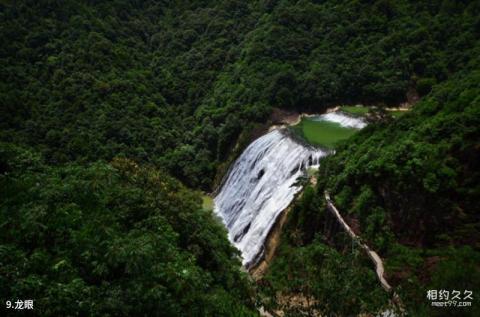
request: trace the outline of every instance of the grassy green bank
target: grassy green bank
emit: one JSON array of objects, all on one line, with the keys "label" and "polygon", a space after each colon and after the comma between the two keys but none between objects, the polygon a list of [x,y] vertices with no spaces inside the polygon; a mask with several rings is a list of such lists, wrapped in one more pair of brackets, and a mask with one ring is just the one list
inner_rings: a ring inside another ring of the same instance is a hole
[{"label": "grassy green bank", "polygon": [[342,106],[340,107],[340,111],[341,111],[352,116],[359,117],[361,117],[366,116],[369,111],[370,108],[365,106]]},{"label": "grassy green bank", "polygon": [[[366,106],[359,105],[355,106],[341,106],[339,110],[344,113],[350,116],[355,117],[366,117],[371,110],[373,108]],[[397,118],[408,112],[410,110],[393,110],[394,108],[392,109],[387,109],[387,113],[394,118]]]},{"label": "grassy green bank", "polygon": [[214,208],[214,202],[212,197],[208,195],[204,194],[202,196],[202,208],[205,210],[213,210]]}]

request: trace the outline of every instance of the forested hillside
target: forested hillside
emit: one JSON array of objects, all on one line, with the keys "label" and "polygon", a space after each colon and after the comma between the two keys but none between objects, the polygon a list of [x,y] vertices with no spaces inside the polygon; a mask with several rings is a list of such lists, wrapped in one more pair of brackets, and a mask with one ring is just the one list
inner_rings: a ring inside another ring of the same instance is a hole
[{"label": "forested hillside", "polygon": [[424,306],[425,287],[439,287],[456,280],[478,290],[479,112],[480,1],[451,0],[435,1],[351,0],[165,1],[113,0],[1,0],[0,5],[0,253],[0,299],[36,298],[37,315],[166,315],[205,316],[253,314],[255,297],[252,285],[241,270],[237,252],[229,245],[225,231],[211,213],[202,209],[199,190],[212,191],[235,146],[247,144],[255,127],[268,121],[273,107],[294,111],[321,112],[332,105],[361,103],[381,107],[422,100],[403,118],[375,123],[337,149],[337,154],[322,163],[316,188],[307,188],[291,216],[280,251],[265,281],[261,294],[275,298],[277,291],[304,295],[315,300],[310,308],[329,314],[347,315],[382,310],[387,296],[379,288],[367,260],[358,252],[347,252],[344,237],[324,235],[323,189],[329,189],[336,203],[356,222],[361,233],[387,260],[387,271],[408,306],[418,315],[433,313]]},{"label": "forested hillside", "polygon": [[191,192],[170,177],[150,167],[141,167],[127,159],[117,159],[108,164],[99,162],[83,166],[71,163],[61,167],[50,167],[44,164],[39,154],[31,150],[2,144],[0,152],[2,176],[0,180],[0,194],[2,198],[0,242],[0,295],[3,305],[5,300],[34,299],[35,311],[40,316],[78,315],[91,316],[173,316],[182,315],[197,316],[224,315],[235,316],[252,314],[253,308],[252,295],[245,276],[239,271],[240,262],[237,258],[238,253],[225,238],[225,231],[209,212],[202,210],[200,196]]},{"label": "forested hillside", "polygon": [[[478,316],[480,307],[457,308],[433,308],[425,300],[426,290],[434,289],[443,290],[462,289],[478,291],[480,286],[480,211],[478,202],[480,198],[480,65],[478,59],[467,66],[475,71],[465,71],[446,83],[436,86],[431,94],[416,105],[412,111],[398,119],[370,126],[339,148],[336,154],[323,160],[321,164],[316,187],[306,189],[303,198],[294,206],[283,242],[269,274],[264,291],[268,294],[279,292],[289,294],[298,292],[309,297],[313,303],[307,310],[349,315],[385,309],[385,293],[376,280],[370,261],[342,230],[332,232],[323,192],[327,190],[362,239],[385,258],[388,279],[393,283],[408,312],[413,316]],[[272,307],[278,307],[282,303],[272,303]],[[299,309],[287,305],[286,310]]]},{"label": "forested hillside", "polygon": [[330,105],[358,102],[395,104],[407,100],[407,95],[426,94],[436,82],[441,82],[466,65],[474,54],[478,36],[478,1],[322,1],[212,1],[170,2],[122,0],[98,2],[65,0],[61,1],[3,1],[1,5],[1,32],[0,65],[2,69],[0,125],[4,141],[30,144],[43,153],[49,164],[62,164],[70,161],[89,162],[99,159],[109,160],[115,157],[127,157],[140,162],[150,162],[169,171],[188,185],[209,189],[217,167],[227,156],[241,132],[251,128],[251,123],[266,120],[271,106],[319,111]]}]

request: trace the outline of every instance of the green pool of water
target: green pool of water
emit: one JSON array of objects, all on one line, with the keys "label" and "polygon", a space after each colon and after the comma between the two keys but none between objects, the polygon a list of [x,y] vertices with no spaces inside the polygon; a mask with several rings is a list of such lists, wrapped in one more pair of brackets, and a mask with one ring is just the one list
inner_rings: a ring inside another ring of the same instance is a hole
[{"label": "green pool of water", "polygon": [[330,149],[333,149],[338,142],[345,140],[357,132],[358,130],[354,128],[343,127],[339,123],[327,121],[323,121],[310,117],[304,117],[299,124],[292,127],[293,131],[306,141],[311,144]]}]

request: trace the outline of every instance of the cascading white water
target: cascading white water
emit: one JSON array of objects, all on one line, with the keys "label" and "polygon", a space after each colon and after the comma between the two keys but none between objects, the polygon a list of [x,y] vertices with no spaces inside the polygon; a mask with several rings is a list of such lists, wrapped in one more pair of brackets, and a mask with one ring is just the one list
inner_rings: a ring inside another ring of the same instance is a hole
[{"label": "cascading white water", "polygon": [[338,123],[344,127],[349,127],[353,128],[360,129],[364,128],[367,124],[366,123],[363,119],[351,117],[338,112],[332,112],[319,116],[313,117],[314,120],[323,121],[329,121]]},{"label": "cascading white water", "polygon": [[[274,130],[251,143],[230,169],[226,179],[219,193],[215,198],[215,213],[221,217],[228,230],[230,241],[241,251],[245,268],[250,268],[260,260],[263,253],[264,241],[279,215],[291,203],[296,193],[302,188],[295,184],[297,179],[309,167],[318,167],[321,158],[329,153],[300,143],[281,130]],[[340,115],[345,118],[336,117],[331,120],[347,126],[347,121],[339,119],[351,118]],[[318,117],[330,121],[329,114]]]},{"label": "cascading white water", "polygon": [[306,167],[318,165],[319,159],[327,153],[301,145],[279,130],[275,130],[259,138],[249,145],[232,167],[220,192],[215,199],[215,212],[221,217],[229,232],[229,240],[242,252],[243,264],[247,267],[253,266],[263,250],[263,243],[279,213],[288,206],[301,187],[293,185]]}]

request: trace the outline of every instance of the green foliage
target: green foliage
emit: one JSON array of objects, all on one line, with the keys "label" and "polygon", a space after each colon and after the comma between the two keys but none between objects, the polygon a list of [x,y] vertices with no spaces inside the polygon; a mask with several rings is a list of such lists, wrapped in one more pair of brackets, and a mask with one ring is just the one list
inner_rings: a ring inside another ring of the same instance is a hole
[{"label": "green foliage", "polygon": [[417,87],[418,93],[422,96],[426,95],[430,92],[432,88],[436,83],[436,79],[434,78],[422,78],[417,81]]},{"label": "green foliage", "polygon": [[214,203],[213,198],[208,195],[204,195],[206,194],[202,195],[202,207],[204,210],[208,210],[213,211],[214,205]]},{"label": "green foliage", "polygon": [[[350,259],[348,238],[332,229],[332,220],[324,206],[323,190],[329,190],[337,205],[348,218],[358,223],[361,237],[386,259],[387,277],[395,288],[409,313],[416,316],[443,316],[446,312],[453,316],[477,316],[477,307],[444,310],[432,307],[425,297],[428,289],[465,290],[479,290],[478,265],[480,229],[479,224],[480,175],[478,145],[480,121],[480,74],[475,60],[467,69],[443,84],[435,86],[433,92],[415,106],[413,110],[393,121],[387,120],[367,127],[338,148],[336,154],[323,160],[318,173],[318,184],[313,196],[311,189],[294,205],[280,249],[268,273],[265,292],[273,298],[272,307],[280,307],[294,315],[302,312],[346,315],[364,312],[361,307],[370,312],[378,311],[386,302],[373,294],[381,289],[378,284],[365,282],[353,289],[350,283],[372,272],[371,264],[364,261],[357,262],[354,269],[341,265]],[[364,302],[364,306],[351,305],[344,301],[339,307],[322,305],[325,301],[335,304],[335,298],[324,299],[331,294]],[[323,248],[323,253],[338,253],[338,259],[334,266],[318,258],[311,260],[317,248]],[[291,294],[308,297],[307,307],[281,300]],[[338,267],[351,274],[346,282],[338,275]],[[323,234],[327,235],[324,240],[315,239]],[[340,288],[322,288],[331,284]],[[361,294],[354,292],[364,286]],[[371,294],[366,298],[361,297],[366,293]]]},{"label": "green foliage", "polygon": [[475,237],[465,231],[464,224],[475,223],[478,206],[476,202],[479,194],[477,187],[479,177],[475,140],[480,125],[478,96],[480,92],[478,72],[474,72],[464,78],[449,82],[437,88],[433,95],[420,102],[413,111],[388,124],[372,126],[359,133],[334,156],[327,158],[321,166],[320,177],[329,178],[326,186],[336,193],[342,194],[341,208],[352,211],[359,219],[364,228],[368,227],[368,217],[374,213],[388,212],[384,221],[395,226],[395,231],[401,240],[416,236],[416,240],[411,242],[427,246],[434,246],[440,234],[446,231],[462,241],[467,241]]},{"label": "green foliage", "polygon": [[463,68],[478,54],[478,2],[445,1],[432,3],[423,1],[301,1],[246,2],[237,0],[173,2],[141,1],[7,1],[0,4],[1,29],[0,66],[2,73],[0,83],[0,140],[29,145],[41,152],[49,164],[84,163],[121,156],[153,164],[168,171],[188,185],[210,191],[218,166],[225,161],[242,131],[248,130],[250,123],[265,121],[272,106],[321,112],[327,105],[360,103],[371,104],[394,104],[405,100],[407,91],[417,89],[421,95],[426,94],[436,82],[441,82]]},{"label": "green foliage", "polygon": [[35,312],[41,316],[76,315],[104,315],[127,316],[137,315],[168,316],[186,315],[191,316],[219,315],[226,316],[255,315],[249,285],[244,274],[239,271],[238,253],[228,242],[224,228],[212,217],[211,212],[202,209],[200,196],[187,190],[172,178],[152,168],[143,168],[128,160],[118,158],[109,164],[99,162],[86,166],[71,164],[61,167],[47,167],[31,151],[1,143],[0,210],[1,227],[0,236],[0,296],[2,300],[22,298],[34,299]]},{"label": "green foliage", "polygon": [[[377,104],[374,114],[385,119],[353,136],[322,163],[316,189],[308,188],[292,212],[288,235],[269,277],[273,291],[306,292],[315,299],[312,308],[330,314],[348,315],[379,310],[384,302],[368,266],[360,255],[344,252],[342,235],[319,240],[327,218],[322,197],[324,189],[329,189],[339,206],[358,222],[366,240],[391,262],[392,275],[408,266],[408,277],[397,277],[403,298],[416,315],[433,313],[417,300],[424,297],[424,289],[436,269],[452,285],[467,278],[458,268],[465,264],[472,273],[471,286],[478,287],[474,260],[478,260],[480,179],[478,146],[479,132],[479,27],[480,7],[478,1],[336,0],[316,1],[242,1],[238,0],[171,2],[121,0],[107,1],[1,1],[0,6],[0,257],[0,297],[34,297],[40,315],[198,315],[248,315],[252,313],[250,288],[238,268],[237,254],[228,243],[224,231],[208,211],[201,208],[202,197],[187,190],[165,173],[196,189],[209,190],[247,143],[255,127],[267,120],[272,107],[320,112],[332,104]],[[425,97],[413,110],[392,121],[382,107],[405,101],[407,93]],[[429,256],[441,256],[445,262],[421,275],[422,266]],[[446,245],[452,246],[452,252],[431,254],[417,250],[435,250]],[[432,279],[433,287],[442,284]]]},{"label": "green foliage", "polygon": [[351,316],[366,312],[380,312],[387,302],[387,295],[377,284],[375,273],[364,264],[369,260],[365,258],[358,249],[351,253],[342,254],[324,244],[319,239],[314,242],[304,247],[291,247],[283,244],[279,251],[279,255],[273,263],[262,289],[263,293],[270,294],[273,299],[269,304],[272,308],[281,309],[289,316],[311,315],[320,311],[322,315],[333,316]]},{"label": "green foliage", "polygon": [[35,147],[44,154],[48,164],[61,164],[74,161],[82,164],[100,159],[110,160],[114,157],[127,157],[166,169],[189,185],[209,189],[218,164],[233,145],[241,130],[243,124],[252,120],[259,121],[266,114],[253,105],[248,110],[234,105],[207,115],[197,111],[214,87],[217,77],[225,66],[235,60],[239,53],[236,47],[256,21],[252,6],[240,1],[159,4],[155,1],[123,1],[91,2],[66,0],[61,2],[49,1],[15,1],[11,4],[0,4],[1,30],[0,67],[2,71],[0,89],[0,118],[1,140],[25,144]]},{"label": "green foliage", "polygon": [[[440,261],[433,272],[431,282],[429,286],[433,289],[453,289],[470,290],[476,290],[480,282],[480,269],[478,266],[480,259],[480,253],[475,251],[469,246],[465,246],[457,249],[451,248],[442,251],[442,255],[446,257],[445,261]],[[475,311],[480,312],[479,308],[475,306]]]},{"label": "green foliage", "polygon": [[369,108],[368,107],[360,106],[341,106],[339,110],[353,116],[364,116],[369,112]]},{"label": "green foliage", "polygon": [[428,250],[411,248],[397,244],[392,246],[391,255],[387,260],[387,270],[393,272],[392,277],[399,276],[403,277],[398,283],[397,290],[407,307],[417,316],[477,316],[480,310],[472,303],[472,307],[431,307],[430,302],[424,298],[428,290],[447,290],[451,296],[453,290],[460,291],[463,297],[465,291],[471,291],[475,292],[480,284],[480,273],[478,265],[480,253],[469,246],[457,247],[450,247]]},{"label": "green foliage", "polygon": [[[454,308],[444,309],[433,307],[426,297],[428,289],[449,290],[478,290],[480,286],[478,259],[480,235],[479,208],[480,160],[478,142],[480,135],[480,73],[475,59],[469,67],[450,80],[434,87],[433,91],[411,110],[395,120],[386,120],[369,126],[350,138],[337,149],[335,154],[322,160],[318,174],[317,188],[306,190],[304,195],[293,207],[279,251],[270,268],[263,291],[275,300],[271,307],[282,307],[293,315],[319,312],[328,315],[347,315],[383,311],[382,291],[379,285],[368,279],[357,285],[358,280],[372,274],[373,270],[369,262],[353,258],[349,251],[351,243],[341,229],[334,230],[336,222],[325,207],[323,193],[327,189],[348,222],[355,224],[362,239],[386,260],[387,279],[395,288],[409,314],[416,316],[478,316],[478,307]],[[307,307],[282,300],[292,294],[309,298]],[[317,254],[318,249],[335,259],[333,264]],[[336,295],[345,300],[336,307]],[[361,303],[350,304],[346,299],[353,299]],[[343,281],[343,273],[349,277]]]}]

